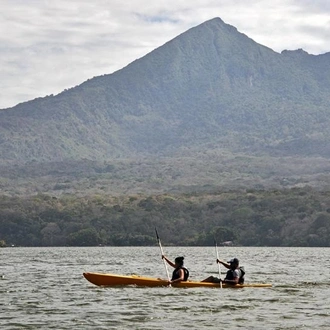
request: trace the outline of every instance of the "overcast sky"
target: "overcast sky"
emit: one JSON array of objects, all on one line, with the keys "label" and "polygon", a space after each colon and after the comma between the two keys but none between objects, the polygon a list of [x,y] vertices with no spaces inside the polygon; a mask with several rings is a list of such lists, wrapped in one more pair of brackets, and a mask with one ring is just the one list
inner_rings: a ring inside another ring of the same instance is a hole
[{"label": "overcast sky", "polygon": [[330,51],[330,0],[137,0],[126,1],[120,0],[0,0],[0,108],[12,107],[18,103],[51,94],[57,94],[67,88],[73,87],[92,77],[113,72],[125,66],[134,60],[139,58],[190,28],[215,17],[219,17],[256,41],[279,52],[285,49],[295,49],[302,48],[312,54],[321,54]]}]

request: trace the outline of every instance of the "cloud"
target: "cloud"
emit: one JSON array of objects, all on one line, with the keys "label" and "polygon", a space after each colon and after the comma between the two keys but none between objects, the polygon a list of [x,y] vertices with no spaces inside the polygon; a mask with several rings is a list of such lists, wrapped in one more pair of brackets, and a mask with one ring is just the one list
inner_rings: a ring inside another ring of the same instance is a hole
[{"label": "cloud", "polygon": [[265,0],[160,0],[156,1],[142,0],[134,0],[129,6],[121,0],[56,0],[2,0],[0,6],[0,28],[2,32],[0,39],[0,108],[12,106],[18,103],[49,94],[56,94],[67,88],[73,87],[92,77],[113,72],[125,66],[190,28],[214,17],[219,17],[256,41],[279,52],[284,49],[293,49],[302,48],[311,53],[316,54],[330,51],[330,2],[325,0],[275,0],[271,1]]}]

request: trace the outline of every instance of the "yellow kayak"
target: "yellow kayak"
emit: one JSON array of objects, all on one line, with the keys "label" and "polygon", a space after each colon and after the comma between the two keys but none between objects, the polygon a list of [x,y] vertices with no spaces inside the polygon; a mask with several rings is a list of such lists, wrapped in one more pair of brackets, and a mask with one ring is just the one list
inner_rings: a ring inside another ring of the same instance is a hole
[{"label": "yellow kayak", "polygon": [[[112,274],[96,273],[91,273],[87,272],[82,274],[88,281],[98,286],[120,286],[133,285],[140,286],[153,287],[168,286],[168,281],[164,279],[155,278],[136,275],[131,275],[129,276]],[[200,287],[219,288],[219,283],[215,283],[196,281],[182,281],[171,285],[175,287]],[[223,283],[222,288],[267,288],[273,286],[270,284],[254,283],[244,284],[240,284],[234,285]]]}]

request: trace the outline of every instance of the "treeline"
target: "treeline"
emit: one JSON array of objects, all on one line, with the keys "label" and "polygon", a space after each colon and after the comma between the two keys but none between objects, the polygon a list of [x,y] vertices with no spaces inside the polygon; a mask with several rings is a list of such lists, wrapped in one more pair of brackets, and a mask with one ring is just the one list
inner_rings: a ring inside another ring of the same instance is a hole
[{"label": "treeline", "polygon": [[219,244],[225,241],[232,241],[234,245],[255,246],[330,246],[330,192],[320,192],[308,187],[302,189],[229,191],[213,193],[203,193],[172,195],[168,194],[148,196],[136,195],[119,197],[100,195],[85,197],[76,197],[72,195],[64,195],[58,198],[43,194],[30,197],[16,197],[0,196],[0,240],[8,246],[84,246],[107,245],[119,246],[128,245],[155,245],[156,241],[154,228],[156,227],[166,245],[212,245],[215,237]]}]

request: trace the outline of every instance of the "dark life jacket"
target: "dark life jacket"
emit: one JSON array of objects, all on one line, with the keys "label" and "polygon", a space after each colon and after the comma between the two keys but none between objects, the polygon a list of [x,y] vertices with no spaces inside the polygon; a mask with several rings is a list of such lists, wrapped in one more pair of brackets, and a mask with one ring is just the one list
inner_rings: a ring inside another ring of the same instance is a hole
[{"label": "dark life jacket", "polygon": [[[240,284],[244,284],[244,278],[245,272],[244,267],[239,267],[238,269],[240,274],[239,277],[238,283]],[[229,280],[234,280],[234,270],[231,269],[227,271],[226,278],[224,279]]]},{"label": "dark life jacket", "polygon": [[179,267],[175,269],[172,274],[172,279],[171,279],[172,281],[177,279],[180,278],[179,270],[182,269],[184,272],[184,277],[183,281],[187,281],[189,276],[189,270],[184,267]]}]

